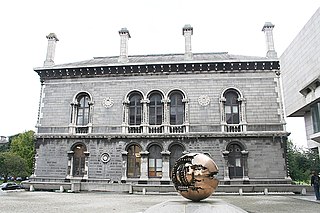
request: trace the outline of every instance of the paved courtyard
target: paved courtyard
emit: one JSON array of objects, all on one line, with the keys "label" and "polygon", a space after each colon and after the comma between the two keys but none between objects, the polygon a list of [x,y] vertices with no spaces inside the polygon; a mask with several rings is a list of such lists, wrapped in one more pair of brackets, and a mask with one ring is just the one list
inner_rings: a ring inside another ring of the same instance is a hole
[{"label": "paved courtyard", "polygon": [[[8,192],[0,191],[0,213],[16,213],[20,212],[27,213],[42,212],[49,213],[66,212],[70,213],[75,212],[79,213],[83,212],[108,213],[141,213],[151,206],[166,201],[186,201],[183,197],[174,194],[168,195],[150,195],[128,194],[101,193],[97,192],[85,193],[68,193],[38,192],[16,191]],[[298,196],[294,195],[246,195],[242,196],[236,195],[226,195],[218,194],[209,198],[209,200],[220,200],[241,208],[250,213],[281,212],[318,212],[320,208],[320,202],[316,202],[313,195]]]}]

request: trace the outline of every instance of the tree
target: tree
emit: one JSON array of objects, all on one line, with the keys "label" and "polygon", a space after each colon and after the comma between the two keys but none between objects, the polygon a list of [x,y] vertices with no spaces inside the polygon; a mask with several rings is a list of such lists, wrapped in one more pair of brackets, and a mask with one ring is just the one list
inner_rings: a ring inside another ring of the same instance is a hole
[{"label": "tree", "polygon": [[9,176],[15,176],[13,177],[22,176],[27,176],[27,170],[26,163],[25,159],[14,153],[8,152],[3,152],[1,153],[0,154],[0,176],[1,174],[4,178],[4,182],[7,182]]},{"label": "tree", "polygon": [[291,142],[293,141],[288,141],[287,147],[288,147],[287,153],[288,157],[288,161],[289,171],[290,176],[294,181],[308,183],[310,182],[310,176],[312,170],[320,172],[319,158],[317,152],[316,152],[312,150],[306,150],[298,147]]},{"label": "tree", "polygon": [[21,133],[13,137],[10,144],[10,152],[15,154],[19,156],[25,160],[26,164],[26,170],[29,176],[30,175],[32,174],[34,159],[35,150],[34,149],[34,132],[30,130],[23,133]]}]

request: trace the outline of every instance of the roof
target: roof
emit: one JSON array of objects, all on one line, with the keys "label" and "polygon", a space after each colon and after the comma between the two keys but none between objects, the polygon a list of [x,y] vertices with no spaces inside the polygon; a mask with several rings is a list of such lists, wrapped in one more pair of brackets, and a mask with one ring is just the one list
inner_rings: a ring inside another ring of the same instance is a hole
[{"label": "roof", "polygon": [[164,54],[142,55],[136,55],[128,56],[128,62],[122,63],[118,61],[119,56],[104,57],[95,57],[92,59],[78,62],[62,64],[52,66],[48,67],[41,67],[35,68],[35,70],[48,69],[78,68],[108,66],[138,65],[159,64],[182,63],[197,63],[220,62],[242,62],[246,61],[250,62],[255,61],[279,61],[276,59],[271,59],[264,57],[249,56],[237,55],[228,54],[227,52],[216,52],[212,53],[193,53],[193,60],[186,60],[184,54]]}]

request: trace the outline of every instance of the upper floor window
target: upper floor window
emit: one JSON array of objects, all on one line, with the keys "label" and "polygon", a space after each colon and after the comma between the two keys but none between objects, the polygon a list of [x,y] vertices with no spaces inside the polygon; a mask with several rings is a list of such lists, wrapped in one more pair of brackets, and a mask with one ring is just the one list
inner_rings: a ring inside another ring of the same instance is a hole
[{"label": "upper floor window", "polygon": [[240,120],[239,111],[239,100],[238,102],[239,97],[238,93],[234,90],[228,90],[224,93],[225,101],[225,115],[226,123],[229,124],[239,124]]},{"label": "upper floor window", "polygon": [[136,92],[129,97],[129,125],[139,125],[141,124],[142,116],[142,107],[141,102],[142,96]]},{"label": "upper floor window", "polygon": [[162,124],[163,112],[162,96],[158,93],[153,93],[152,95],[151,93],[149,100],[150,100],[149,107],[149,124],[152,125],[160,125]]},{"label": "upper floor window", "polygon": [[71,104],[71,118],[69,128],[69,133],[84,134],[91,133],[92,131],[92,118],[91,111],[92,113],[93,103],[91,97],[88,93],[82,92],[77,95],[74,100]]},{"label": "upper floor window", "polygon": [[181,93],[177,92],[173,92],[170,96],[170,124],[173,125],[179,125],[183,124],[184,120],[185,108],[183,101],[183,97]]},{"label": "upper floor window", "polygon": [[78,101],[77,108],[77,113],[76,124],[79,125],[83,126],[88,124],[89,122],[89,112],[90,114],[89,100],[90,100],[88,95],[84,93],[82,94],[80,94],[77,98],[77,103]]},{"label": "upper floor window", "polygon": [[311,107],[311,111],[313,127],[313,132],[315,133],[320,132],[320,102],[317,103],[312,105]]}]

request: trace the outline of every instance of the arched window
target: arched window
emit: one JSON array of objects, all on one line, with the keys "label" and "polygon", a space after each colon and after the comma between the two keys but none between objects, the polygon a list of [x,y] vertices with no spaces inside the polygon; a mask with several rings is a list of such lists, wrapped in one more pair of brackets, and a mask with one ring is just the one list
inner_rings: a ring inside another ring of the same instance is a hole
[{"label": "arched window", "polygon": [[149,154],[148,169],[148,173],[149,177],[162,177],[162,159],[161,150],[162,150],[160,146],[158,145],[151,145],[149,149]]},{"label": "arched window", "polygon": [[170,177],[171,175],[172,169],[175,164],[175,163],[183,154],[184,149],[181,145],[177,144],[172,145],[169,149],[170,153],[170,162],[169,160],[170,166],[169,164],[170,168]]},{"label": "arched window", "polygon": [[141,158],[140,151],[141,153],[141,148],[137,145],[132,145],[128,147],[127,152],[128,152],[127,159],[127,177],[133,178],[134,177],[140,177]]},{"label": "arched window", "polygon": [[77,144],[73,149],[73,164],[72,175],[75,177],[83,177],[85,174],[85,161],[86,157],[85,154],[86,148],[85,146],[81,144]]},{"label": "arched window", "polygon": [[141,101],[142,97],[141,95],[137,93],[133,93],[129,98],[129,125],[140,125],[141,123],[142,112],[142,108]]},{"label": "arched window", "polygon": [[234,90],[228,90],[224,93],[225,101],[225,115],[226,123],[229,124],[238,124],[240,123],[239,108],[239,103],[238,99],[239,97],[238,93]]},{"label": "arched window", "polygon": [[234,178],[241,178],[243,177],[244,167],[244,162],[241,151],[242,151],[242,149],[239,144],[233,143],[227,147],[227,151],[229,151],[228,158],[228,164],[229,176],[231,179]]},{"label": "arched window", "polygon": [[161,95],[157,93],[153,93],[149,98],[150,102],[149,107],[149,124],[152,125],[160,125],[162,124],[163,112],[163,105],[161,101],[162,100],[162,96]]},{"label": "arched window", "polygon": [[170,124],[173,125],[179,125],[183,124],[184,120],[184,103],[182,102],[183,98],[183,97],[180,92],[173,92],[170,96]]},{"label": "arched window", "polygon": [[89,118],[90,110],[89,103],[90,99],[88,95],[85,93],[81,93],[77,98],[77,103],[78,101],[77,108],[76,121],[76,125],[84,126],[88,124],[89,122]]}]

